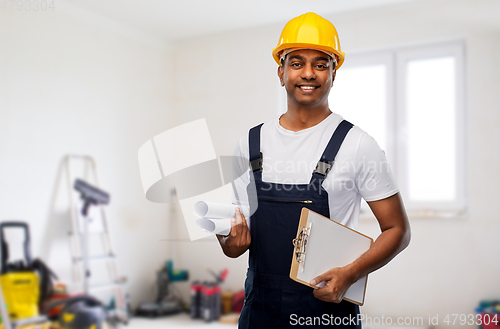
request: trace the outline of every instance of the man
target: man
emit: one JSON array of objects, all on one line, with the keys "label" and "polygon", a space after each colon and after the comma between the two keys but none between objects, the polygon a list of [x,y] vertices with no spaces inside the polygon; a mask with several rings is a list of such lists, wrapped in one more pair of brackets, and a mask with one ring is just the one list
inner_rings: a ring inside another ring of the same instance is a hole
[{"label": "man", "polygon": [[[336,318],[355,318],[359,311],[358,306],[342,299],[347,289],[356,281],[386,264],[408,245],[410,238],[410,228],[401,198],[383,152],[370,136],[329,109],[328,98],[337,70],[343,63],[344,55],[341,51],[335,27],[327,20],[313,13],[308,13],[291,20],[284,28],[273,56],[278,64],[278,76],[287,93],[287,112],[280,117],[253,128],[239,140],[235,155],[250,159],[250,170],[235,181],[235,195],[242,211],[237,211],[231,232],[227,237],[218,236],[223,252],[230,257],[238,257],[249,249],[249,266],[245,287],[245,303],[239,322],[239,328],[275,328],[292,327],[298,323],[293,319],[321,317],[326,314]],[[292,240],[296,235],[301,210],[303,206],[352,228],[357,228],[361,196],[366,200],[378,221],[382,232],[367,252],[347,266],[331,269],[312,280],[311,286],[325,281],[325,287],[314,289],[291,280],[289,274],[293,250]],[[360,322],[341,321],[343,328],[360,328]],[[256,192],[258,208],[249,202],[252,186]],[[251,214],[248,220],[243,213]]]}]

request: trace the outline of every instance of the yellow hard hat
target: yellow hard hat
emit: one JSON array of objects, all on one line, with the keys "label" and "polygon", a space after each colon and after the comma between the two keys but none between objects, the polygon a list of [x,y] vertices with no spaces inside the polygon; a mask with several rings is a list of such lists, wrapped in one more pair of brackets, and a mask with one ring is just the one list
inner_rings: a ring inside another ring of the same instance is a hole
[{"label": "yellow hard hat", "polygon": [[307,48],[334,53],[338,57],[337,70],[341,66],[344,61],[345,54],[341,50],[337,31],[333,24],[329,21],[318,15],[310,12],[294,18],[287,23],[283,29],[277,47],[273,49],[273,57],[276,62],[281,65],[279,53],[285,49],[294,48]]}]

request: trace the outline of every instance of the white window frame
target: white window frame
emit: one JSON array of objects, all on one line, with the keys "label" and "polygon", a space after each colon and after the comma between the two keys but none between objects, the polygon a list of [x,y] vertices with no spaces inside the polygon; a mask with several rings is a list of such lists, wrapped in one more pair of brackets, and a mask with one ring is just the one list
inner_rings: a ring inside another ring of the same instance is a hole
[{"label": "white window frame", "polygon": [[[408,170],[406,148],[404,144],[404,132],[407,131],[406,116],[407,111],[406,107],[407,63],[412,60],[453,56],[455,60],[456,83],[455,87],[456,117],[455,137],[456,145],[455,160],[456,166],[456,186],[457,196],[455,200],[450,202],[420,202],[405,200],[405,206],[409,215],[413,217],[455,217],[465,214],[467,206],[466,142],[465,79],[465,42],[462,38],[442,41],[390,48],[352,52],[347,53],[345,63],[341,69],[380,64],[385,65],[387,69],[386,80],[387,92],[386,141],[385,151],[403,198],[408,194]],[[286,92],[280,87],[279,98],[279,114],[286,112]],[[363,216],[373,217],[365,203],[362,208]]]},{"label": "white window frame", "polygon": [[[387,112],[386,121],[387,133],[386,138],[387,142],[386,149],[387,157],[397,181],[402,196],[408,195],[408,182],[407,148],[404,144],[404,135],[407,130],[406,117],[407,111],[406,107],[407,63],[412,60],[453,56],[455,60],[456,83],[455,87],[456,121],[455,133],[456,149],[455,155],[456,171],[456,186],[457,196],[455,200],[450,202],[427,202],[405,201],[406,209],[411,217],[456,217],[465,213],[467,207],[466,188],[466,149],[465,74],[465,41],[459,39],[385,49],[349,53],[343,68],[352,68],[362,66],[378,64],[386,65],[387,71]],[[369,217],[373,216],[369,210]]]},{"label": "white window frame", "polygon": [[[456,170],[455,175],[456,189],[457,195],[455,201],[445,202],[411,202],[407,207],[410,212],[421,212],[439,215],[463,213],[466,209],[466,152],[465,97],[465,45],[463,41],[453,41],[451,42],[415,47],[399,50],[396,59],[397,71],[399,75],[396,79],[405,82],[397,85],[397,95],[401,96],[397,99],[397,106],[403,111],[398,111],[397,124],[400,126],[398,140],[402,140],[402,134],[407,129],[406,124],[406,84],[407,78],[405,69],[409,61],[419,59],[424,59],[453,56],[455,60],[455,113],[456,117],[455,126],[455,139],[456,143],[455,158]],[[408,175],[405,171],[408,167],[406,161],[407,157],[406,148],[398,148],[397,159],[397,166],[399,170],[397,178],[402,191],[406,191],[408,184]]]}]

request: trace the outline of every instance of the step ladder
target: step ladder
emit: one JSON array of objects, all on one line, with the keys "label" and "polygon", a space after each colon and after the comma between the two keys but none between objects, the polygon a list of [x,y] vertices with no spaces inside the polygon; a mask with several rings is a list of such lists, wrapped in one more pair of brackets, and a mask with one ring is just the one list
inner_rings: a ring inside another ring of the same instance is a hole
[{"label": "step ladder", "polygon": [[[128,315],[127,304],[123,290],[123,285],[126,281],[126,278],[119,275],[117,265],[117,257],[110,237],[110,233],[104,206],[98,205],[102,228],[100,232],[94,234],[101,235],[102,247],[102,254],[95,256],[90,256],[86,254],[89,250],[88,245],[88,237],[90,233],[88,230],[88,219],[81,214],[78,203],[79,196],[77,192],[74,188],[74,183],[77,177],[98,188],[100,187],[97,175],[96,163],[92,157],[79,155],[68,155],[63,159],[65,164],[69,196],[71,227],[69,234],[70,238],[70,247],[72,258],[72,264],[73,282],[83,284],[83,290],[86,295],[91,295],[98,290],[110,289],[114,298],[115,310],[109,312],[108,318],[111,318],[114,326],[119,327],[121,323],[128,324]],[[109,276],[109,282],[102,284],[92,284],[91,279],[90,264],[97,262],[106,262]],[[83,174],[79,177],[74,174],[73,170],[76,165],[83,166]]]}]

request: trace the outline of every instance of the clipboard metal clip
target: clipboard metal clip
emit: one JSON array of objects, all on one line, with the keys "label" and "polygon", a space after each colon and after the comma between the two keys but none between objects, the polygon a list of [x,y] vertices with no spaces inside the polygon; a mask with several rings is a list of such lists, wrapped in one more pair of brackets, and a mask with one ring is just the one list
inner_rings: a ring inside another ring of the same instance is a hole
[{"label": "clipboard metal clip", "polygon": [[303,227],[299,233],[297,238],[293,239],[293,244],[295,248],[295,253],[296,261],[299,263],[303,263],[305,260],[305,249],[310,233],[311,228],[310,226],[308,227]]}]

